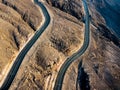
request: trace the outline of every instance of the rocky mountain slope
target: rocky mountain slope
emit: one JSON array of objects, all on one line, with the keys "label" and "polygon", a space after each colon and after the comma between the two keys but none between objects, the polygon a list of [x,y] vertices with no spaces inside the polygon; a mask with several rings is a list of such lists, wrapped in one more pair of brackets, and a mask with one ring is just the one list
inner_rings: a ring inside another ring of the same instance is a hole
[{"label": "rocky mountain slope", "polygon": [[47,5],[50,9],[47,9],[51,11],[51,15],[53,12],[52,20],[53,18],[53,20],[50,25],[50,26],[43,34],[39,39],[38,44],[35,51],[34,51],[33,55],[28,58],[30,58],[29,63],[28,62],[24,69],[21,66],[21,71],[23,72],[20,78],[19,74],[20,72],[18,72],[18,76],[16,76],[16,78],[12,86],[11,85],[11,90],[14,89],[22,90],[31,89],[31,88],[36,90],[38,89],[43,90],[47,89],[49,90],[53,89],[54,84],[59,68],[63,63],[66,59],[66,58],[74,53],[82,46],[83,42],[84,35],[83,34],[84,30],[84,26],[82,22],[80,22],[74,17],[68,14],[63,12],[58,9],[53,8]]},{"label": "rocky mountain slope", "polygon": [[[44,4],[49,8],[50,13],[52,17],[52,21],[49,27],[43,34],[39,39],[34,52],[31,56],[26,56],[30,59],[26,64],[21,67],[10,89],[11,90],[53,90],[54,85],[56,77],[60,67],[68,57],[74,53],[82,46],[84,37],[84,23],[83,25],[84,17],[84,9],[81,0],[45,0]],[[71,64],[66,73],[63,84],[62,90],[120,90],[120,55],[119,56],[120,48],[120,41],[113,31],[114,30],[119,27],[119,23],[116,17],[111,18],[111,13],[110,15],[103,13],[107,10],[113,12],[119,16],[119,8],[111,7],[109,6],[114,6],[119,7],[119,3],[112,2],[112,1],[108,2],[107,0],[87,0],[87,1],[91,16],[91,26],[90,30],[91,32],[90,39],[90,43],[88,48],[84,55]],[[31,13],[37,8],[35,7],[30,10],[22,9],[25,7],[29,7],[34,4],[32,2],[27,2],[27,0],[21,2],[21,0],[3,0],[2,5],[9,7],[13,10],[16,10],[18,15],[16,16],[21,16],[22,21],[31,29],[26,29],[22,31],[28,30],[32,32],[38,27],[41,21],[41,18],[38,18],[39,22],[34,22],[38,16],[41,17],[39,11],[35,11],[35,14]],[[13,29],[9,33],[6,38],[13,36],[14,35],[10,35]],[[9,27],[19,29],[14,26],[7,24]],[[13,44],[15,51],[17,48],[16,44]],[[3,19],[3,23],[10,19]],[[111,27],[108,22],[112,22]],[[8,31],[9,28],[3,28]],[[21,28],[22,26],[18,27]],[[3,34],[3,31],[1,30]]]},{"label": "rocky mountain slope", "polygon": [[[91,38],[89,48],[83,57],[79,59],[82,60],[82,64],[79,68],[79,64],[78,66],[78,82],[76,83],[77,82],[70,83],[73,82],[69,79],[73,78],[73,79],[71,79],[76,81],[76,78],[74,78],[73,77],[77,76],[72,73],[70,75],[70,72],[72,72],[76,73],[76,71],[72,71],[72,70],[76,70],[77,66],[75,69],[74,65],[72,66],[71,64],[70,68],[72,69],[68,69],[67,73],[65,77],[66,77],[64,81],[65,85],[63,87],[64,90],[68,89],[71,90],[75,90],[76,88],[74,84],[72,83],[77,84],[78,83],[80,90],[90,90],[88,89],[95,90],[119,90],[120,88],[119,83],[120,85],[120,64],[119,62],[120,58],[119,54],[120,50],[120,41],[118,37],[119,37],[119,8],[117,7],[120,7],[119,3],[117,1],[97,0],[88,0],[87,2],[89,7],[92,18],[91,21]],[[80,19],[76,14],[71,14],[69,11],[69,10],[73,11],[71,10],[77,11],[76,13],[80,16],[83,15],[83,10],[80,9],[78,10],[74,7],[75,5],[80,6],[82,6],[81,1],[81,0],[57,0],[58,1],[50,0],[45,0],[51,5],[57,8],[74,16],[78,19]],[[67,4],[67,8],[63,6]],[[75,4],[73,7],[73,3]],[[82,14],[78,14],[81,13],[82,13]],[[81,18],[82,21],[82,16]],[[117,32],[117,36],[116,34]]]},{"label": "rocky mountain slope", "polygon": [[114,32],[114,35],[115,33],[117,37],[120,38],[120,30],[119,32],[120,25],[119,27],[120,23],[119,21],[120,19],[119,15],[120,17],[120,8],[119,10],[120,5],[120,1],[118,0],[110,0],[112,1],[104,0],[96,0],[98,1],[94,0],[90,0],[92,1],[89,1],[89,5],[91,9],[93,8],[94,9],[95,8],[102,16],[105,20],[107,27]]},{"label": "rocky mountain slope", "polygon": [[[27,0],[9,0],[0,0],[0,34],[1,32],[0,39],[0,43],[1,41],[0,48],[0,80],[1,80],[4,75],[11,64],[11,62],[13,62],[18,53],[22,47],[33,33],[34,33],[35,29],[40,25],[42,19],[41,18],[41,14],[38,8],[31,2],[30,0],[28,4],[25,4]],[[29,13],[25,13],[29,11]],[[33,11],[36,10],[35,12]],[[17,5],[18,4],[20,5]],[[37,14],[34,14],[35,13]]]},{"label": "rocky mountain slope", "polygon": [[[89,46],[89,48],[83,57],[79,59],[82,60],[82,64],[80,67],[78,64],[78,75],[79,76],[73,75],[77,77],[79,89],[82,90],[119,90],[120,88],[119,83],[120,85],[120,61],[119,63],[120,57],[119,53],[120,51],[120,42],[119,38],[117,38],[117,34],[119,36],[119,28],[115,28],[118,27],[119,27],[119,13],[118,9],[115,13],[115,11],[113,11],[119,8],[114,9],[114,8],[116,4],[116,7],[119,7],[119,3],[113,1],[115,5],[113,6],[111,4],[111,8],[106,6],[106,3],[103,2],[109,2],[106,0],[89,0],[88,3],[90,11],[92,17],[91,22],[94,25],[91,25],[91,42]],[[72,86],[70,82],[69,84],[70,79],[69,79],[67,83],[67,84],[64,85],[64,89],[67,86],[68,89],[71,90],[71,88],[75,89],[76,87],[74,88],[70,86]],[[72,73],[70,77],[70,72],[68,69],[69,74],[65,76],[68,78],[72,77]],[[110,11],[110,9],[112,14],[106,13],[107,14],[102,13],[107,11],[105,10]],[[109,26],[108,22],[115,23],[110,26]],[[100,8],[101,8],[103,12],[101,12],[97,9]],[[118,31],[116,35],[112,33]],[[76,69],[72,66],[70,67],[73,67],[73,70]],[[63,82],[65,83],[67,79]],[[112,3],[112,0],[111,2],[108,3]],[[114,32],[111,31],[115,30],[114,31]],[[70,84],[69,85],[69,86],[66,85]],[[105,18],[108,17],[110,18]],[[111,9],[112,7],[112,11]],[[74,80],[76,80],[75,78]],[[112,18],[113,17],[115,18]]]}]

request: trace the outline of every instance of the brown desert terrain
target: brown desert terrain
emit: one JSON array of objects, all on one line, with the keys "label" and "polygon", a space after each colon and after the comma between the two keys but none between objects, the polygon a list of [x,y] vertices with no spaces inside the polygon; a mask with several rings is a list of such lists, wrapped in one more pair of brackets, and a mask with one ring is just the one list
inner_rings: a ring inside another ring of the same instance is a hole
[{"label": "brown desert terrain", "polygon": [[[85,29],[84,18],[84,10],[82,0],[39,0],[44,4],[48,11],[51,17],[51,21],[47,29],[43,33],[30,50],[24,59],[18,72],[9,90],[53,90],[55,83],[56,78],[60,68],[67,58],[68,58],[76,52],[82,47],[84,40],[84,33]],[[120,39],[113,33],[111,29],[107,23],[106,19],[98,7],[105,8],[105,0],[98,0],[98,2],[94,0],[87,0],[87,2],[91,16],[90,33],[90,42],[88,47],[84,54],[74,61],[70,66],[66,72],[62,86],[62,90],[119,90],[120,88],[120,54],[119,56],[120,48]],[[4,74],[6,69],[14,60],[17,55],[22,47],[25,43],[35,32],[40,26],[42,22],[43,18],[42,16],[42,12],[40,12],[40,7],[35,4],[32,0],[0,0],[0,33],[1,31],[0,40],[1,41],[0,48],[0,73],[1,71],[0,79]],[[110,22],[114,22],[112,18]],[[107,10],[108,9],[106,5]]]},{"label": "brown desert terrain", "polygon": [[[19,73],[18,71],[18,75],[15,79],[12,86],[11,85],[11,90],[14,89],[23,90],[30,89],[32,88],[36,90],[39,89],[43,90],[46,89],[50,90],[53,89],[54,84],[55,80],[56,77],[60,67],[62,64],[66,59],[68,57],[74,53],[82,46],[83,42],[83,38],[84,38],[83,34],[84,30],[84,24],[81,22],[80,22],[74,17],[57,9],[53,8],[47,5],[47,7],[50,7],[50,12],[52,12],[54,16],[52,16],[53,20],[51,23],[50,27],[48,27],[48,28],[39,39],[40,40],[36,43],[39,43],[36,48],[36,49],[32,55],[32,56],[29,57],[30,59],[28,64],[24,66],[24,68],[21,67],[21,69]],[[19,74],[22,71],[23,71],[20,78]],[[65,23],[67,24],[64,24]]]},{"label": "brown desert terrain", "polygon": [[[12,2],[15,0],[3,0],[1,1],[0,2],[0,33],[1,31],[0,40],[1,41],[0,48],[0,75],[0,81],[4,75],[10,67],[12,62],[13,62],[15,58],[19,52],[22,47],[29,38],[29,37],[33,35],[35,31],[35,28],[38,28],[39,24],[40,25],[42,18],[41,19],[41,14],[38,7],[37,8],[31,0],[28,5],[24,4],[27,0],[16,2]],[[14,8],[12,4],[16,4],[16,5],[20,2],[22,3],[18,6],[16,10],[15,5],[14,5]],[[29,13],[27,13],[27,17],[25,12],[26,12],[29,11]],[[34,8],[37,11],[33,12]],[[35,18],[36,16],[37,20],[35,20],[34,16]],[[33,26],[31,25],[32,23],[33,25]],[[35,13],[37,14],[34,14]]]}]

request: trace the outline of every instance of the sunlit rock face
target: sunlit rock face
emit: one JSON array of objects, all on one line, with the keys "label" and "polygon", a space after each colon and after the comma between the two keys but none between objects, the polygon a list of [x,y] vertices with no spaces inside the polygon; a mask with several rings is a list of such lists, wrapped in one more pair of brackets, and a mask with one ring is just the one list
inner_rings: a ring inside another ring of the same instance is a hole
[{"label": "sunlit rock face", "polygon": [[120,17],[120,0],[88,0],[89,6],[96,9],[102,16],[105,20],[106,24],[109,28],[109,30],[110,28],[115,35],[116,33],[116,36],[120,38],[120,21],[119,23]]}]

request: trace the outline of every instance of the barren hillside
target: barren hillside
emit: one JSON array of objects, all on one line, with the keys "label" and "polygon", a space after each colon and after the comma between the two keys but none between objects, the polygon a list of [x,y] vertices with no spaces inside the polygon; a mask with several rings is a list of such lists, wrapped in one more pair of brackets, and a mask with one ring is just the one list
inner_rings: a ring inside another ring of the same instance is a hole
[{"label": "barren hillside", "polygon": [[[3,77],[9,67],[14,60],[18,53],[22,47],[30,37],[31,36],[33,35],[36,29],[41,23],[42,19],[41,14],[39,9],[32,1],[26,0],[14,0],[4,0],[0,1],[0,31],[1,35],[0,36],[0,40],[1,44],[0,45],[0,75],[0,81],[2,76]],[[18,7],[17,3],[22,3],[18,5],[20,6]],[[30,1],[29,2],[27,5],[26,1]],[[36,11],[34,12],[34,9]],[[33,14],[35,13],[36,13],[37,14]],[[17,9],[16,7],[17,5]]]},{"label": "barren hillside", "polygon": [[[84,40],[84,31],[85,27],[84,23],[84,10],[82,0],[38,0],[42,2],[44,1],[44,5],[46,6],[49,13],[51,17],[51,21],[48,27],[40,37],[33,47],[36,49],[31,49],[32,54],[26,56],[26,58],[22,61],[26,61],[27,63],[23,62],[9,90],[53,90],[56,78],[60,68],[63,63],[64,63],[66,59],[79,50],[83,44]],[[106,0],[86,0],[90,11],[91,16],[90,35],[90,41],[89,46],[85,53],[71,64],[66,73],[63,83],[62,90],[120,90],[120,54],[119,56],[120,48],[120,41],[113,31],[119,32],[119,23],[117,19],[120,13],[118,11],[119,4],[114,2],[109,2]],[[0,33],[1,31],[0,39],[2,44],[0,46],[0,61],[0,68],[1,72],[4,68],[4,67],[11,63],[17,54],[21,48],[32,34],[37,30],[42,20],[41,12],[39,7],[34,4],[32,0],[31,1],[27,0],[0,0]],[[115,16],[111,16],[113,11]],[[111,21],[113,23],[107,23]],[[113,7],[116,6],[117,8]],[[2,73],[1,76],[2,78]]]}]

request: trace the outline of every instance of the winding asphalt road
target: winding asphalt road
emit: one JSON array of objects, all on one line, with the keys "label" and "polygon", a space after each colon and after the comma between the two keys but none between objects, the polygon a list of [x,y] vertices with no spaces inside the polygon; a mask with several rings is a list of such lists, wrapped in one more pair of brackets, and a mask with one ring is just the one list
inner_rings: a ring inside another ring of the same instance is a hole
[{"label": "winding asphalt road", "polygon": [[1,90],[8,90],[12,82],[13,81],[16,74],[25,56],[30,49],[36,41],[41,35],[47,27],[49,24],[51,19],[47,10],[43,4],[37,0],[34,0],[34,1],[39,7],[40,5],[40,9],[41,8],[43,13],[45,17],[45,21],[41,28],[37,31],[33,37],[26,45],[19,54],[16,59],[14,63],[7,76],[3,84],[0,89]]},{"label": "winding asphalt road", "polygon": [[88,8],[86,0],[82,0],[84,6],[84,10],[86,15],[85,18],[85,27],[84,40],[83,47],[82,45],[81,49],[77,50],[79,51],[77,52],[67,59],[64,63],[60,69],[55,83],[54,90],[61,90],[64,77],[66,71],[72,62],[82,55],[86,50],[87,49],[89,44],[90,30],[89,31],[90,23],[90,17]]}]

